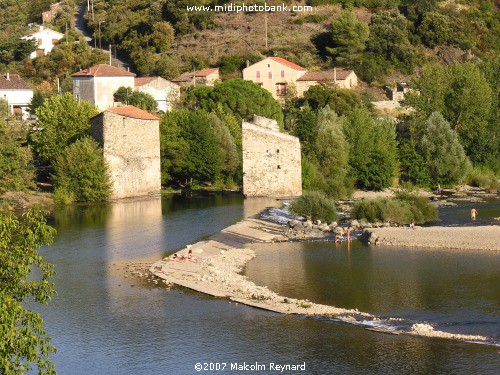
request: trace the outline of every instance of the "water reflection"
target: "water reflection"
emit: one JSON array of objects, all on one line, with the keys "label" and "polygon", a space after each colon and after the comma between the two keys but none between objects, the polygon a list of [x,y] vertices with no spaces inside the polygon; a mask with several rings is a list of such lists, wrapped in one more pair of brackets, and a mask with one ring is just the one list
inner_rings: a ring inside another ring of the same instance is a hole
[{"label": "water reflection", "polygon": [[401,317],[417,321],[428,321],[447,326],[451,332],[485,335],[489,337],[500,337],[500,292],[498,286],[500,282],[500,258],[497,253],[481,252],[454,252],[434,250],[421,250],[368,247],[353,241],[350,251],[345,243],[337,247],[331,243],[307,243],[251,245],[257,252],[257,257],[249,263],[245,271],[248,278],[268,287],[281,295],[310,300],[314,302],[346,308],[354,308],[380,316]]},{"label": "water reflection", "polygon": [[[145,288],[133,287],[130,281],[117,272],[115,262],[143,257],[161,256],[216,232],[255,212],[254,201],[244,201],[240,195],[208,195],[204,197],[199,195],[171,196],[131,203],[83,206],[72,206],[55,212],[51,221],[58,231],[55,245],[40,250],[56,267],[55,283],[58,294],[49,306],[40,308],[47,325],[47,330],[58,350],[54,358],[59,374],[193,374],[195,362],[244,362],[307,363],[307,373],[495,373],[500,364],[497,348],[440,340],[378,334],[353,327],[270,313],[180,289]],[[339,298],[346,304],[371,306],[375,309],[381,309],[406,298],[408,305],[424,303],[412,301],[412,291],[420,281],[417,277],[426,266],[436,273],[436,282],[451,287],[440,274],[455,274],[456,266],[450,259],[431,269],[432,261],[422,262],[411,256],[405,264],[400,257],[383,251],[369,252],[352,243],[350,253],[341,246],[337,250],[331,244],[311,244],[306,253],[273,251],[267,253],[265,261],[251,264],[260,272],[257,282],[278,291],[288,284],[285,294],[291,296],[301,294],[310,300]],[[464,263],[472,265],[473,272],[459,271],[455,280],[485,287],[470,304],[478,303],[480,315],[487,311],[498,317],[498,262],[474,258],[464,259]],[[419,264],[407,273],[410,264]],[[295,253],[298,258],[288,258]]]}]

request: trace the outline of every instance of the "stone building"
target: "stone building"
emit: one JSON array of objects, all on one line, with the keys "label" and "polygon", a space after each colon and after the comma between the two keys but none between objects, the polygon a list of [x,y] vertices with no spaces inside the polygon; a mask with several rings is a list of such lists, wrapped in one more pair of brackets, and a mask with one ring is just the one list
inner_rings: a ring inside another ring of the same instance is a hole
[{"label": "stone building", "polygon": [[219,72],[219,68],[209,68],[201,70],[186,72],[175,78],[171,81],[182,87],[186,87],[195,85],[204,86],[214,86],[215,82],[220,79]]},{"label": "stone building", "polygon": [[276,100],[282,101],[290,88],[290,85],[294,85],[297,91],[297,96],[302,97],[304,92],[314,85],[325,84],[341,88],[349,89],[358,86],[358,80],[356,74],[351,70],[346,70],[339,68],[335,68],[329,71],[308,71],[307,69],[280,57],[269,57],[256,63],[248,66],[243,71],[243,79],[253,81],[271,93]]},{"label": "stone building", "polygon": [[161,188],[159,120],[156,116],[132,106],[124,106],[109,109],[91,118],[92,132],[93,136],[103,149],[104,157],[109,167],[112,183],[112,198],[124,198],[159,193]]},{"label": "stone building", "polygon": [[356,87],[358,84],[358,79],[354,71],[340,68],[334,68],[333,70],[323,71],[309,71],[296,80],[297,97],[302,97],[304,93],[312,86],[321,84],[346,89],[350,89]]},{"label": "stone building", "polygon": [[242,127],[243,173],[243,195],[249,196],[288,197],[300,196],[302,192],[301,159],[301,149],[299,139],[290,135],[279,132],[277,121],[254,115],[253,123],[243,122]]},{"label": "stone building", "polygon": [[286,94],[290,84],[295,84],[298,79],[307,72],[307,69],[280,57],[268,57],[243,69],[243,79],[253,81],[271,93],[274,98],[278,100]]},{"label": "stone building", "polygon": [[165,112],[171,111],[174,104],[180,100],[180,86],[161,77],[136,77],[134,83],[134,90],[151,95],[155,100],[157,104],[157,110]]},{"label": "stone building", "polygon": [[130,87],[133,92],[135,75],[129,71],[105,64],[99,64],[80,71],[72,75],[73,85],[73,94],[77,100],[87,100],[91,103],[97,106],[101,111],[114,106],[114,93],[121,87]]}]

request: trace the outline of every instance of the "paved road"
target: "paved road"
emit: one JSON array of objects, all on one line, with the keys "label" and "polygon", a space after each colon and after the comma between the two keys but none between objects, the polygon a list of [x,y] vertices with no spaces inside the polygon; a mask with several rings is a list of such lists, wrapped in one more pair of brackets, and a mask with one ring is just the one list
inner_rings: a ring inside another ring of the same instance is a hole
[{"label": "paved road", "polygon": [[[87,41],[90,47],[94,49],[100,49],[96,45],[96,41],[93,40],[93,35],[89,33],[85,26],[84,18],[87,8],[87,1],[82,1],[79,6],[78,11],[75,16],[74,29],[82,33]],[[113,56],[112,61],[112,65],[125,69],[128,67],[128,64],[124,61]],[[109,50],[105,49],[101,49],[102,52],[109,54]]]}]

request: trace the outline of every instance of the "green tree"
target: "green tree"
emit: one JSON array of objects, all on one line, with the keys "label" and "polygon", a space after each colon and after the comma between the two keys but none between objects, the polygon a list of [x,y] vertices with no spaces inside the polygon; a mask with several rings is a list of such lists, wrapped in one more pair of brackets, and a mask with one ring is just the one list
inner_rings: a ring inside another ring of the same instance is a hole
[{"label": "green tree", "polygon": [[392,180],[396,175],[398,168],[397,147],[395,127],[387,121],[383,120],[373,119],[371,115],[366,109],[360,108],[356,108],[344,124],[344,133],[350,145],[349,164],[351,170],[350,175],[354,178],[356,185],[360,188],[364,188],[374,190],[379,190],[391,186]]},{"label": "green tree", "polygon": [[[14,374],[25,373],[35,365],[40,374],[55,374],[54,366],[50,359],[50,354],[55,352],[55,348],[50,344],[51,340],[43,328],[44,322],[40,314],[26,309],[24,304],[28,301],[32,301],[47,304],[54,293],[54,286],[51,280],[54,273],[53,265],[47,262],[38,252],[38,248],[52,243],[55,235],[55,230],[47,225],[43,213],[34,209],[31,209],[19,218],[11,212],[0,210],[0,328],[0,374]],[[39,270],[40,277],[33,277],[34,270]]]},{"label": "green tree", "polygon": [[302,148],[302,152],[307,155],[311,155],[314,153],[316,136],[317,134],[317,121],[315,113],[306,102],[302,109],[297,114],[296,124],[294,129],[293,134],[298,137],[301,143]]},{"label": "green tree", "polygon": [[328,107],[326,107],[318,112],[317,131],[317,135],[315,143],[315,149],[318,171],[322,178],[316,179],[316,185],[312,185],[314,189],[322,191],[331,197],[336,199],[348,196],[352,191],[352,181],[348,176],[349,146],[343,133],[343,126],[344,118],[339,117],[335,112]]},{"label": "green tree", "polygon": [[219,151],[220,173],[222,173],[226,179],[233,177],[237,169],[242,167],[239,153],[233,137],[226,124],[213,113],[211,113],[210,117],[213,133],[217,141],[219,147]]},{"label": "green tree", "polygon": [[384,57],[387,62],[392,65],[411,73],[416,61],[416,53],[415,49],[411,44],[408,38],[408,22],[406,18],[400,14],[396,8],[392,10],[382,11],[373,15],[370,24],[370,35],[367,44],[367,50]]},{"label": "green tree", "polygon": [[[192,111],[183,109],[167,113],[161,121],[161,138],[164,160],[163,175],[166,180],[184,184],[213,182],[221,171],[221,154],[218,141],[213,131],[210,116],[205,110]],[[169,149],[167,145],[174,145],[173,149]],[[180,153],[174,154],[177,150]]]},{"label": "green tree", "polygon": [[327,48],[327,51],[332,54],[335,61],[342,64],[351,64],[355,61],[359,60],[360,54],[364,51],[369,35],[369,28],[367,24],[358,20],[356,16],[349,10],[343,10],[341,14],[337,19],[333,20],[331,24],[332,46]]},{"label": "green tree", "polygon": [[232,79],[216,84],[213,88],[209,87],[197,87],[189,91],[185,99],[185,103],[188,108],[200,108],[209,111],[214,111],[220,104],[223,109],[231,112],[239,121],[244,120],[248,121],[252,119],[254,114],[276,120],[280,126],[283,126],[283,113],[280,105],[272,96],[269,92],[253,82],[240,79]]},{"label": "green tree", "polygon": [[69,198],[74,201],[104,201],[109,198],[111,191],[110,177],[102,152],[97,143],[89,137],[85,137],[66,147],[63,151],[57,158],[54,164],[55,174],[53,178],[56,189],[56,196]]},{"label": "green tree", "polygon": [[355,107],[363,107],[363,103],[359,95],[351,90],[327,87],[319,85],[316,85],[309,88],[304,94],[304,98],[309,104],[312,109],[317,110],[322,108],[328,105],[335,112],[340,115],[345,115],[351,113]]},{"label": "green tree", "polygon": [[420,143],[420,147],[427,163],[428,168],[431,181],[434,185],[441,184],[447,186],[457,183],[465,176],[470,168],[470,162],[467,157],[456,133],[440,113],[436,112],[431,114],[425,125],[424,133]]},{"label": "green tree", "polygon": [[[35,174],[32,159],[32,154],[30,148],[22,145],[26,143],[27,130],[21,125],[10,125],[8,128],[4,121],[0,118],[0,138],[2,141],[0,144],[0,194],[6,191],[19,191],[35,187],[34,180]],[[19,132],[14,128],[14,126],[19,127]]]},{"label": "green tree", "polygon": [[90,133],[90,118],[98,114],[98,109],[87,101],[78,102],[69,92],[61,96],[53,96],[49,98],[37,109],[36,113],[38,120],[31,134],[31,142],[35,151],[42,162],[52,164],[62,152],[64,148],[79,139]]},{"label": "green tree", "polygon": [[149,94],[141,92],[134,91],[132,87],[127,87],[121,86],[114,94],[115,101],[121,102],[130,105],[137,107],[152,113],[156,112],[157,108],[157,103],[153,96]]},{"label": "green tree", "polygon": [[440,112],[458,134],[464,149],[474,162],[481,160],[480,155],[484,155],[484,150],[480,149],[477,142],[489,136],[486,132],[491,114],[493,96],[491,87],[486,79],[477,66],[471,63],[465,63],[449,67],[431,66],[426,68],[419,79],[414,81],[415,91],[406,96],[404,105],[413,107],[416,111],[416,116],[420,118],[427,118],[434,112]]},{"label": "green tree", "polygon": [[452,40],[453,31],[452,24],[450,18],[446,15],[440,13],[434,12],[430,12],[425,15],[423,19],[421,24],[417,30],[422,39],[425,44],[431,48],[441,44],[446,44]]},{"label": "green tree", "polygon": [[156,22],[153,26],[153,31],[151,37],[152,43],[158,53],[162,53],[168,51],[171,45],[174,40],[174,30],[172,26],[169,22]]}]

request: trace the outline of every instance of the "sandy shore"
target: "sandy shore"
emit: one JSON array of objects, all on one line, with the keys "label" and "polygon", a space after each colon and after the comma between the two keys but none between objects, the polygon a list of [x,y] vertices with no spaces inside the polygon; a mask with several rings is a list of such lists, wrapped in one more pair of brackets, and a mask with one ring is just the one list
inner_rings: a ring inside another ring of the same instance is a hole
[{"label": "sandy shore", "polygon": [[410,247],[441,248],[461,250],[477,250],[500,251],[500,226],[477,226],[473,227],[418,227],[414,229],[389,227],[369,229],[367,231],[372,234],[370,238],[370,242],[379,245]]},{"label": "sandy shore", "polygon": [[[241,274],[242,269],[248,261],[255,257],[255,252],[248,248],[248,244],[259,242],[283,242],[288,239],[283,236],[284,226],[253,218],[248,218],[225,229],[208,241],[200,241],[181,250],[176,254],[186,256],[190,248],[195,256],[195,261],[184,261],[180,262],[167,258],[156,262],[148,269],[152,274],[162,279],[166,284],[174,284],[220,298],[227,298],[232,301],[279,313],[321,317],[361,326],[365,328],[386,333],[397,334],[404,334],[462,340],[474,342],[489,342],[488,337],[457,334],[434,330],[432,326],[423,322],[407,322],[399,318],[382,318],[353,309],[346,309],[313,303],[307,300],[300,300],[281,296],[265,287],[257,285]],[[401,324],[406,324],[406,328],[401,329]]]}]

